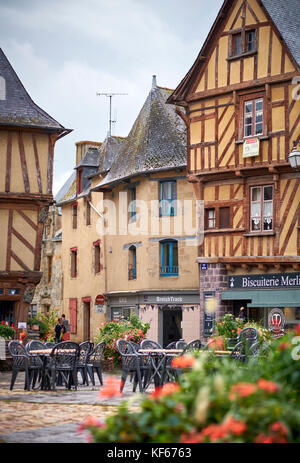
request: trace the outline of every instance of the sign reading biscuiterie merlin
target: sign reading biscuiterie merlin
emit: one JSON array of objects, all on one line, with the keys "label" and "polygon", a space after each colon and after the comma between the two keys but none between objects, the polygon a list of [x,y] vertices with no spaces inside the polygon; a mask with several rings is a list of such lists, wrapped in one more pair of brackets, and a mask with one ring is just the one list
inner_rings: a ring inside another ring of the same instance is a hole
[{"label": "sign reading biscuiterie merlin", "polygon": [[279,273],[275,274],[267,274],[245,275],[228,276],[228,289],[264,289],[293,288],[300,287],[300,273]]}]

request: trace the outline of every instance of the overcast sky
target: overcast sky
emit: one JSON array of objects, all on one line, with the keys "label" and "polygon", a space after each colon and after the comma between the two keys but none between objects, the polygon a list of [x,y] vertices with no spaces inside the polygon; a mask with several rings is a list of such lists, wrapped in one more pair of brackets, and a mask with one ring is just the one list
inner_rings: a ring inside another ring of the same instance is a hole
[{"label": "overcast sky", "polygon": [[31,97],[37,104],[65,127],[73,129],[71,133],[57,142],[55,149],[54,180],[53,190],[55,194],[71,173],[75,163],[75,143],[82,140],[103,141],[107,134],[109,126],[109,98],[95,93],[125,93],[129,95],[115,96],[112,101],[112,118],[117,120],[112,129],[112,135],[127,136],[151,88],[152,75],[156,74],[158,85],[175,89],[193,64],[222,4],[223,0],[26,0],[0,0],[0,45]]}]

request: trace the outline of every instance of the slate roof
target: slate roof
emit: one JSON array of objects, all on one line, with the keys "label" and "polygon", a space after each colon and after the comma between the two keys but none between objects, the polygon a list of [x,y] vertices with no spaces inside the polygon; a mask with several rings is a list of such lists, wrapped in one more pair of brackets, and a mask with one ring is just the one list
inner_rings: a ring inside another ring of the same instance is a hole
[{"label": "slate roof", "polygon": [[1,89],[0,104],[0,125],[9,125],[40,128],[46,129],[57,132],[70,132],[71,130],[64,127],[33,102],[8,60],[1,48],[0,49],[0,75],[2,78],[0,84]]},{"label": "slate roof", "polygon": [[75,168],[76,170],[80,167],[99,167],[100,151],[98,148],[89,147],[88,151],[86,153],[81,160],[77,165]]},{"label": "slate roof", "polygon": [[74,171],[55,196],[54,199],[57,204],[57,205],[62,203],[63,202],[72,200],[76,198],[76,171]]},{"label": "slate roof", "polygon": [[264,6],[278,29],[291,53],[300,68],[300,23],[299,0],[261,0]]},{"label": "slate roof", "polygon": [[168,89],[156,86],[156,80],[127,138],[123,141],[119,153],[106,176],[94,189],[113,183],[144,173],[149,173],[157,171],[186,166],[186,130],[185,125],[181,118],[176,113],[174,107],[166,104],[166,100],[171,94],[173,90]]}]

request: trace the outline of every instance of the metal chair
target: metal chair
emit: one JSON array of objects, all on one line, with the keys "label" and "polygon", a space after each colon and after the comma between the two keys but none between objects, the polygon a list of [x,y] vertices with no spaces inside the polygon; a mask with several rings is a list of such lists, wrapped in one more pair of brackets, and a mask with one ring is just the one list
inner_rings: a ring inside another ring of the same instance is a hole
[{"label": "metal chair", "polygon": [[137,353],[141,347],[140,344],[130,341],[129,341],[130,343],[134,348]]},{"label": "metal chair", "polygon": [[38,340],[32,340],[28,342],[25,347],[26,351],[26,352],[30,354],[30,351],[34,350],[38,350],[45,349],[47,348],[45,344]]},{"label": "metal chair", "polygon": [[174,341],[172,342],[166,346],[166,349],[176,349],[176,341]]},{"label": "metal chair", "polygon": [[258,340],[258,331],[253,327],[247,327],[249,328],[245,328],[239,332],[238,339],[237,338],[238,343],[241,342],[246,342],[249,347],[253,344]]},{"label": "metal chair", "polygon": [[183,351],[182,355],[184,355],[189,352],[193,352],[193,351],[201,349],[202,345],[201,341],[199,340],[194,340],[192,341],[191,341],[187,344],[186,345],[183,349]]},{"label": "metal chair", "polygon": [[45,342],[45,344],[44,344],[46,348],[52,348],[57,344],[54,342]]},{"label": "metal chair", "polygon": [[94,387],[95,385],[94,371],[96,371],[100,384],[103,385],[102,370],[102,359],[106,345],[104,341],[97,344],[89,355],[88,357],[87,364],[87,371],[93,385]]},{"label": "metal chair", "polygon": [[180,340],[176,342],[176,349],[183,349],[187,346],[187,342],[185,340],[181,339]]},{"label": "metal chair", "polygon": [[247,346],[244,341],[239,341],[241,342],[238,342],[232,351],[230,355],[230,358],[241,362],[245,362],[247,358],[247,354],[246,350]]},{"label": "metal chair", "polygon": [[50,387],[52,390],[56,390],[56,378],[59,373],[61,373],[62,378],[67,388],[70,389],[73,384],[76,391],[78,386],[77,371],[77,367],[79,359],[80,353],[80,348],[78,344],[74,342],[70,341],[64,341],[59,343],[54,346],[50,355],[50,360],[49,364],[47,368],[50,375],[51,381]]},{"label": "metal chair", "polygon": [[43,363],[41,359],[37,356],[33,356],[27,353],[25,347],[17,341],[9,341],[8,348],[9,352],[13,359],[12,376],[10,386],[10,390],[12,390],[18,373],[20,371],[25,371],[25,379],[24,390],[30,390],[31,382],[32,380],[32,388],[34,388],[35,384],[38,374],[42,372],[43,367]]},{"label": "metal chair", "polygon": [[[150,364],[144,362],[142,359],[144,355],[140,356],[135,350],[133,346],[127,341],[120,338],[117,342],[117,348],[122,358],[122,373],[120,389],[121,393],[123,391],[128,374],[134,373],[133,393],[136,391],[137,383],[139,386],[140,393],[144,392],[145,386],[145,382],[151,369]],[[144,388],[142,382],[143,378],[145,379],[144,384]]]},{"label": "metal chair", "polygon": [[141,342],[140,347],[142,349],[162,349],[162,347],[158,342],[146,339],[145,339]]},{"label": "metal chair", "polygon": [[86,341],[79,344],[80,350],[80,354],[77,366],[78,371],[80,371],[83,380],[82,385],[89,385],[88,379],[88,375],[87,364],[89,357],[93,349],[94,345],[91,341]]}]

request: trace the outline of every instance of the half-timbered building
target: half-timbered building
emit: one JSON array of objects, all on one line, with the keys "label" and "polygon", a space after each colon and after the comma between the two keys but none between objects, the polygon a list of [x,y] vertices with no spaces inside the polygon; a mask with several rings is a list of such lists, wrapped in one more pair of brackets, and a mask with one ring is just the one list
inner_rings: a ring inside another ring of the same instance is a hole
[{"label": "half-timbered building", "polygon": [[32,300],[35,288],[41,278],[40,265],[42,236],[49,205],[53,201],[52,190],[54,144],[57,140],[70,132],[35,104],[30,97],[1,49],[0,50],[0,223],[1,229],[0,252],[0,320],[5,320],[18,326],[18,322],[26,322],[28,307]]},{"label": "half-timbered building", "polygon": [[198,251],[198,260],[200,271],[200,299],[203,323],[207,298],[214,296],[217,300],[218,316],[228,311],[238,314],[241,306],[247,307],[248,318],[267,321],[269,311],[275,307],[283,309],[288,323],[293,324],[300,316],[300,172],[294,169],[289,162],[289,153],[300,138],[300,107],[299,88],[300,74],[299,3],[295,0],[225,0],[195,62],[169,99],[169,103],[176,105],[187,125],[187,148],[188,180],[193,183],[198,199],[204,202],[204,239]]}]

